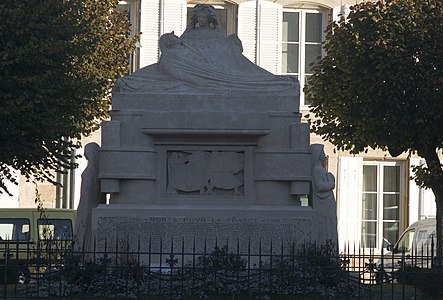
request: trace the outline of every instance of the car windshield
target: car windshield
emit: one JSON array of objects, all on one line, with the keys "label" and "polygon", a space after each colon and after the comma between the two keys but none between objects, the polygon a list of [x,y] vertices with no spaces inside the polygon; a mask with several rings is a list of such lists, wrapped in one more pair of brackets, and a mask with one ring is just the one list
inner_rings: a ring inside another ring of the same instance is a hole
[{"label": "car windshield", "polygon": [[397,243],[395,247],[396,251],[399,252],[410,252],[412,248],[412,245],[415,232],[415,229],[411,229],[405,232]]}]

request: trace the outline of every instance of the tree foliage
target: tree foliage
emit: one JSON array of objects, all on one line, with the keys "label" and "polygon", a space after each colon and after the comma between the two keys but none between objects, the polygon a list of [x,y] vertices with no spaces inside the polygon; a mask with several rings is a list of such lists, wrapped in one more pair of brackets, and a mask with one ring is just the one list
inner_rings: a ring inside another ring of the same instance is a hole
[{"label": "tree foliage", "polygon": [[[324,48],[326,55],[314,69],[314,73],[306,90],[314,117],[311,121],[313,131],[333,143],[339,149],[357,153],[370,148],[388,150],[393,157],[405,152],[416,153],[426,160],[427,167],[416,167],[416,181],[422,186],[431,188],[436,196],[437,210],[437,218],[441,221],[443,203],[443,173],[438,154],[443,145],[443,0],[387,0],[376,2],[366,2],[353,6],[348,17],[330,25],[327,30]],[[440,238],[439,254],[442,254],[441,229],[440,221],[437,232]]]},{"label": "tree foliage", "polygon": [[15,181],[8,166],[18,170],[28,178],[33,177],[38,180],[48,180],[54,183],[54,171],[75,166],[70,162],[72,152],[80,146],[79,139],[88,135],[98,128],[100,121],[107,117],[110,104],[110,91],[116,78],[126,74],[129,66],[128,58],[134,47],[134,41],[130,37],[128,15],[116,11],[117,0],[24,0],[22,1],[0,1],[0,78],[0,191],[5,188],[5,181]]}]

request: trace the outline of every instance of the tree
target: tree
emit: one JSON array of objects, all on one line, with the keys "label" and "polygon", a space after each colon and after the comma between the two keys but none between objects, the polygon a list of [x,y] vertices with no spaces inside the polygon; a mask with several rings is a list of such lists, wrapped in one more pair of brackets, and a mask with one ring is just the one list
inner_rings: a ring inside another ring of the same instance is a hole
[{"label": "tree", "polygon": [[72,168],[76,166],[70,162],[71,155],[80,145],[80,137],[88,135],[98,128],[100,121],[107,117],[110,104],[110,92],[115,79],[127,73],[129,66],[128,58],[134,47],[134,39],[130,38],[130,26],[127,15],[116,10],[117,0],[25,0],[21,1],[0,1],[0,78],[0,192],[5,189],[5,183],[9,181],[16,182],[11,173],[10,167],[18,170],[29,179],[54,182],[54,173],[63,168]]},{"label": "tree", "polygon": [[414,167],[416,182],[423,187],[431,188],[435,195],[437,210],[437,256],[442,258],[443,173],[438,154],[442,150],[443,137],[443,0],[387,0],[385,1],[361,3],[352,7],[349,16],[331,24],[327,28],[324,49],[326,54],[314,68],[314,73],[306,90],[311,105],[312,117],[311,121],[312,131],[333,143],[338,149],[358,153],[374,147],[386,150],[394,157],[404,152],[415,153],[425,159],[427,167]]}]

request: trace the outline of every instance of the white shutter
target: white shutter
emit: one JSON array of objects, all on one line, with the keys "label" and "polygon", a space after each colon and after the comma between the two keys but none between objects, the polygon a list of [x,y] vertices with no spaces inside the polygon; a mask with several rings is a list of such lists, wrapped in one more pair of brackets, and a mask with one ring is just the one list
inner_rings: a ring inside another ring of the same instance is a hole
[{"label": "white shutter", "polygon": [[157,62],[159,53],[158,45],[158,41],[160,36],[160,30],[159,26],[160,18],[160,13],[159,0],[141,0],[140,25],[140,46],[141,44],[140,53],[140,68],[144,67]]},{"label": "white shutter", "polygon": [[345,4],[338,7],[333,8],[333,12],[332,21],[337,22],[340,20],[342,14],[346,20],[347,16],[348,17],[350,10],[351,4]]},{"label": "white shutter", "polygon": [[[433,191],[429,189],[420,188],[415,182],[412,178],[409,183],[409,225],[419,220],[423,219],[427,217],[436,217],[436,210],[435,197]],[[413,166],[426,165],[425,160],[421,158],[410,158],[410,163],[409,172],[410,176],[414,175],[412,168]]]},{"label": "white shutter", "polygon": [[256,18],[257,15],[256,10],[256,1],[249,1],[238,4],[238,38],[242,41],[243,49],[243,54],[250,60],[256,64],[256,25],[257,27]]},{"label": "white shutter", "polygon": [[345,250],[345,246],[349,244],[352,252],[354,248],[358,249],[359,245],[361,225],[361,207],[362,173],[363,159],[360,157],[339,157],[339,166],[337,200],[338,229],[339,239],[339,251],[341,252]]},{"label": "white shutter", "polygon": [[272,73],[277,74],[281,72],[280,60],[282,43],[281,44],[282,13],[282,5],[271,2],[265,1],[259,1],[258,18],[258,39],[257,64]]},{"label": "white shutter", "polygon": [[187,4],[186,0],[162,0],[161,14],[160,35],[174,31],[175,35],[179,36],[183,33],[186,28],[186,14]]}]

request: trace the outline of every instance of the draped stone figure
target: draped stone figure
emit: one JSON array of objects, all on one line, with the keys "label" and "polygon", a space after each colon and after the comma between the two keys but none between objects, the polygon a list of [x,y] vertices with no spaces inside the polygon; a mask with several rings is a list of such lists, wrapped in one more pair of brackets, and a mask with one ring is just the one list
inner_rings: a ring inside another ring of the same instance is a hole
[{"label": "draped stone figure", "polygon": [[93,251],[93,241],[91,223],[92,216],[91,216],[93,208],[97,207],[100,202],[102,197],[100,191],[99,176],[98,178],[99,170],[99,145],[96,143],[89,143],[85,146],[84,155],[88,162],[88,164],[81,176],[82,180],[81,184],[80,201],[77,209],[77,213],[75,234],[77,246],[77,249],[86,251]]},{"label": "draped stone figure", "polygon": [[239,93],[275,95],[293,95],[298,86],[297,79],[287,76],[277,76],[257,66],[242,55],[243,50],[241,40],[234,34],[226,36],[219,24],[214,9],[211,5],[200,4],[195,6],[193,10],[193,16],[186,30],[181,37],[177,37],[173,32],[162,35],[159,41],[159,45],[162,53],[158,63],[149,66],[118,80],[116,85],[120,92],[173,93],[200,93],[205,92],[225,94],[234,92]]},{"label": "draped stone figure", "polygon": [[337,219],[337,208],[333,190],[335,187],[335,178],[333,174],[327,171],[324,167],[325,159],[324,146],[320,144],[311,144],[312,166],[312,189],[313,187],[312,195],[313,207],[317,217],[317,244],[324,244],[328,241],[333,243],[336,248],[338,246]]}]

